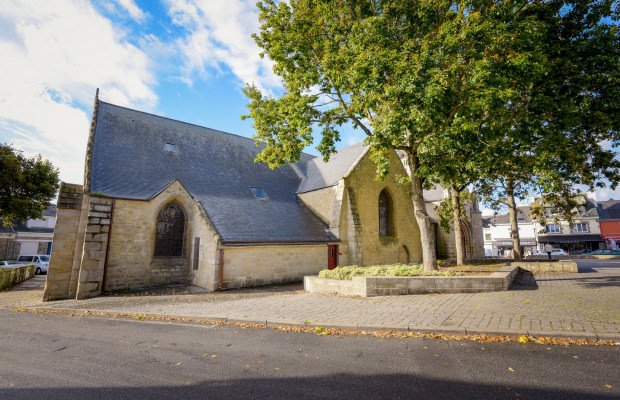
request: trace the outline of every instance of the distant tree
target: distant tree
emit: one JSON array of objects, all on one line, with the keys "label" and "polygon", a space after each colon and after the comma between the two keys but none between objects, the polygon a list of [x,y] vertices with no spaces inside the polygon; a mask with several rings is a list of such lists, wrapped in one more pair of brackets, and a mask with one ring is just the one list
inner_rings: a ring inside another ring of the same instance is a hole
[{"label": "distant tree", "polygon": [[457,265],[464,265],[464,247],[462,222],[469,220],[465,210],[465,205],[474,203],[477,199],[476,195],[467,191],[467,186],[451,186],[449,190],[450,197],[442,200],[436,207],[436,211],[439,217],[439,226],[447,233],[454,232],[456,257],[456,261]]},{"label": "distant tree", "polygon": [[23,156],[22,152],[13,148],[7,144],[0,144],[0,217],[5,226],[12,226],[14,221],[36,218],[40,218],[43,212],[49,205],[59,187],[58,169],[47,160],[43,160],[41,156],[28,158]]}]

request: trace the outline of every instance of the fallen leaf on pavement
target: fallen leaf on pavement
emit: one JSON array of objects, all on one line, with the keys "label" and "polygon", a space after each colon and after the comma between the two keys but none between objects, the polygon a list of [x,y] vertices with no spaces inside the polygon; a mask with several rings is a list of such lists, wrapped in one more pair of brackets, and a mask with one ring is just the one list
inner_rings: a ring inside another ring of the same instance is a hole
[{"label": "fallen leaf on pavement", "polygon": [[516,372],[512,367],[508,367],[508,370],[512,372]]}]

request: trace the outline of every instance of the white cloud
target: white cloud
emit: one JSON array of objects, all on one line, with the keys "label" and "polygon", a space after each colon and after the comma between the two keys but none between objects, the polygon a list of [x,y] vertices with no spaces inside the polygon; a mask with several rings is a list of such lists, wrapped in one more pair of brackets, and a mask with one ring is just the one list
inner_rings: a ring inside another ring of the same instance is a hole
[{"label": "white cloud", "polygon": [[232,0],[228,1],[212,0],[167,0],[173,23],[187,30],[187,35],[179,39],[178,43],[183,59],[183,80],[191,85],[195,75],[202,79],[206,79],[211,71],[221,72],[220,66],[227,66],[242,84],[253,82],[264,91],[281,86],[280,80],[272,73],[272,62],[259,56],[260,50],[250,35],[259,31],[258,18],[258,10],[255,5],[255,0]]},{"label": "white cloud", "polygon": [[143,21],[146,17],[146,13],[145,13],[137,6],[133,0],[115,0],[122,8],[126,10],[133,19],[139,22]]},{"label": "white cloud", "polygon": [[0,52],[3,56],[3,72],[0,76],[0,141],[12,143],[29,154],[40,153],[60,167],[61,179],[71,182],[81,182],[83,173],[83,161],[95,88],[100,87],[102,99],[121,105],[153,110],[158,100],[152,88],[155,83],[151,62],[144,52],[127,42],[123,36],[123,29],[97,13],[91,4],[76,0],[56,0],[52,2],[31,0],[5,4],[0,9]]}]

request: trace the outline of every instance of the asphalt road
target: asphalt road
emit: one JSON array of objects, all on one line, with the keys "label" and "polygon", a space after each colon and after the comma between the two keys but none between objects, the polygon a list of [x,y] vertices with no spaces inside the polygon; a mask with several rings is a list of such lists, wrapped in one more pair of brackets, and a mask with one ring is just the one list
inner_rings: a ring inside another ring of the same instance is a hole
[{"label": "asphalt road", "polygon": [[265,329],[243,329],[235,327],[28,313],[0,310],[0,399],[117,399],[186,398],[190,399],[305,398],[371,399],[382,398],[425,399],[618,399],[620,395],[620,346],[552,346],[512,343],[484,343],[422,339],[385,339],[362,336],[322,336],[314,334],[288,333]]}]

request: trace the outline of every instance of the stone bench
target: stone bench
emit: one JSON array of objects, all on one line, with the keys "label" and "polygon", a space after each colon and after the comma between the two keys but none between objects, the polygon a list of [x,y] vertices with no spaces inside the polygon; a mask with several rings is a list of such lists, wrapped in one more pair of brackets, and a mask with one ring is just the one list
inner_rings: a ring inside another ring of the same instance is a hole
[{"label": "stone bench", "polygon": [[542,261],[533,261],[512,262],[511,266],[520,268],[528,271],[533,273],[548,272],[557,272],[578,273],[578,268],[577,264],[573,261],[567,260],[560,260],[556,261],[552,260]]}]

